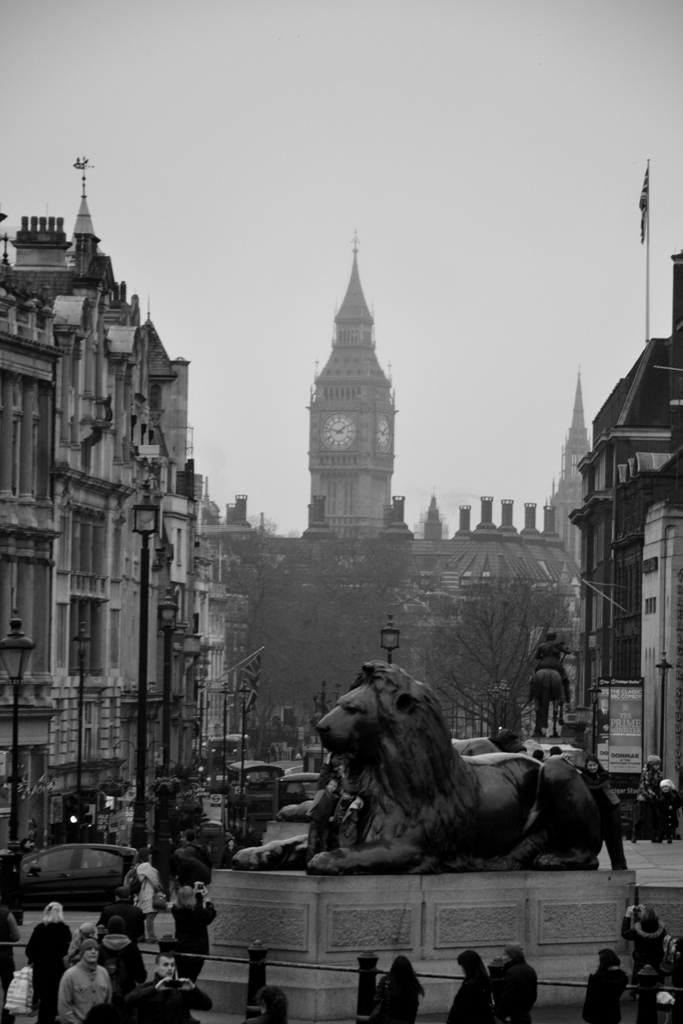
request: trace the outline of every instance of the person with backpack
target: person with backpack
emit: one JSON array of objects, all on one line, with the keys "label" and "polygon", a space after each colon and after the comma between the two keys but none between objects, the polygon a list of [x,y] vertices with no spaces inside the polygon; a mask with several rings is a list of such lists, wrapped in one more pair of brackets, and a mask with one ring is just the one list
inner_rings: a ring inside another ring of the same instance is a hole
[{"label": "person with backpack", "polygon": [[130,1013],[124,1002],[125,996],[134,989],[136,985],[146,981],[147,975],[140,951],[137,946],[125,933],[125,926],[123,918],[119,916],[114,916],[109,919],[106,933],[101,942],[98,961],[108,972],[112,990],[112,1002],[118,1009],[124,1022],[130,1020]]},{"label": "person with backpack", "polygon": [[125,885],[115,889],[115,902],[104,907],[97,922],[98,926],[102,925],[106,928],[110,920],[115,916],[121,917],[124,922],[125,932],[129,939],[136,944],[144,935],[145,927],[143,914],[140,908],[132,904],[130,891]]}]

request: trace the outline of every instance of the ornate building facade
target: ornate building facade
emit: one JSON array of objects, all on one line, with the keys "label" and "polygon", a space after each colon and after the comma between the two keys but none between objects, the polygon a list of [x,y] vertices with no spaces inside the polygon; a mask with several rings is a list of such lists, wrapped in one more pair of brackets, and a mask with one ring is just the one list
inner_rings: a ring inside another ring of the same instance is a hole
[{"label": "ornate building facade", "polygon": [[346,295],[336,315],[331,354],[323,370],[316,378],[311,400],[309,457],[312,503],[324,496],[327,522],[339,536],[369,536],[378,534],[385,525],[385,510],[390,503],[394,456],[395,403],[390,380],[380,366],[375,352],[374,319],[366,303],[358,272],[357,247],[354,246],[352,272]]}]

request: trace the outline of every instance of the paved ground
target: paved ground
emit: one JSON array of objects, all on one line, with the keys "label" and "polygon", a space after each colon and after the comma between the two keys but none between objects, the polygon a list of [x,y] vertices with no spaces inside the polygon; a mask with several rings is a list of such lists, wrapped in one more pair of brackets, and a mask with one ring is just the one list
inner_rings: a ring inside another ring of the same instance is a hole
[{"label": "paved ground", "polygon": [[[683,843],[679,841],[671,844],[654,844],[644,841],[636,844],[624,843],[628,867],[636,871],[637,884],[657,884],[683,887]],[[582,1024],[581,1006],[538,1007],[532,1014],[533,1024]],[[244,1019],[242,1014],[194,1012],[203,1024],[239,1024]],[[24,923],[21,929],[23,944],[27,941],[34,926],[42,918],[39,911],[27,911],[24,916]],[[96,921],[99,913],[68,911],[65,917],[72,929],[87,920]],[[622,1024],[635,1024],[637,1006],[631,1000],[624,998],[622,1002]],[[157,918],[157,935],[173,931],[173,920],[171,914],[160,914]],[[428,1015],[418,1016],[418,1024],[444,1024],[443,1018]],[[145,959],[151,974],[153,951],[150,946]],[[601,868],[610,868],[609,859],[604,852],[601,856]],[[22,966],[25,961],[23,951],[17,950],[17,966]],[[352,1024],[349,1020],[338,1024]],[[290,1024],[301,1024],[293,1020]]]}]

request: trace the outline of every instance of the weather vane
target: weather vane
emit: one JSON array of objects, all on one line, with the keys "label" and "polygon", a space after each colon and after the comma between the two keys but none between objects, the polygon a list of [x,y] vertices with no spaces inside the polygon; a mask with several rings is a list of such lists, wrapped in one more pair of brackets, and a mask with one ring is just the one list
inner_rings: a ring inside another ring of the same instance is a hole
[{"label": "weather vane", "polygon": [[73,166],[82,171],[82,198],[86,198],[86,170],[95,168],[89,161],[87,157],[77,158],[77,159]]},{"label": "weather vane", "polygon": [[354,231],[354,236],[352,240],[353,248],[353,252],[355,256],[358,251],[359,239],[357,234],[357,230]]}]

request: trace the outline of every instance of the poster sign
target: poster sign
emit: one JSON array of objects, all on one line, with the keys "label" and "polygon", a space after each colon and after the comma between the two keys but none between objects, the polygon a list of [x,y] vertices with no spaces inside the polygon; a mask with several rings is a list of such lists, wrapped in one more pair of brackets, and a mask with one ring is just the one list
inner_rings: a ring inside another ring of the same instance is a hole
[{"label": "poster sign", "polygon": [[643,688],[642,679],[621,680],[613,679],[599,679],[598,684],[602,690],[598,702],[596,726],[598,739],[597,757],[610,773],[629,774],[639,774],[642,770],[642,744]]}]

